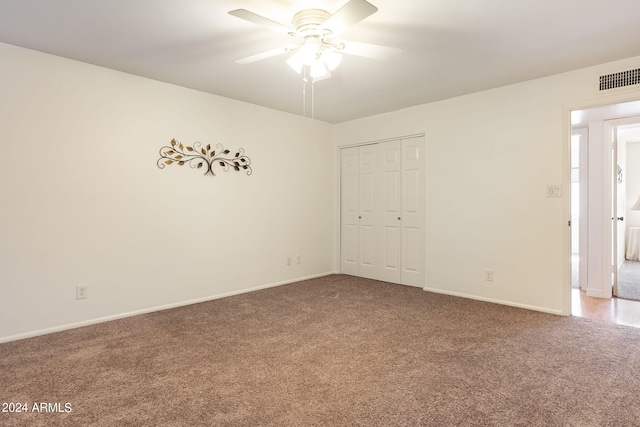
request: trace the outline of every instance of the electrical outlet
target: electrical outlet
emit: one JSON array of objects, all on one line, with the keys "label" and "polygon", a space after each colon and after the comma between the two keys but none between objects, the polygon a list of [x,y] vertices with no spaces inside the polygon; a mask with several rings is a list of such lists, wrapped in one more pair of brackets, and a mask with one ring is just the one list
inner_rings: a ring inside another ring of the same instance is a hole
[{"label": "electrical outlet", "polygon": [[291,266],[292,261],[291,257],[287,257],[286,262],[287,266]]},{"label": "electrical outlet", "polygon": [[296,264],[301,264],[301,257],[302,256],[298,255],[296,257]]},{"label": "electrical outlet", "polygon": [[494,274],[493,270],[485,270],[485,281],[493,281],[494,275]]},{"label": "electrical outlet", "polygon": [[77,285],[76,288],[76,300],[85,299],[88,297],[88,285]]}]

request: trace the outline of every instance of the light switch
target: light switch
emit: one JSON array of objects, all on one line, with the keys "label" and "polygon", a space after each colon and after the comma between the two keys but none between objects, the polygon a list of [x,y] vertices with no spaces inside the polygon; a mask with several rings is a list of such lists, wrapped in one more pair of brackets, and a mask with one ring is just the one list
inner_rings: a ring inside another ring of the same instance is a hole
[{"label": "light switch", "polygon": [[547,185],[547,197],[556,198],[562,197],[561,196],[561,185]]}]

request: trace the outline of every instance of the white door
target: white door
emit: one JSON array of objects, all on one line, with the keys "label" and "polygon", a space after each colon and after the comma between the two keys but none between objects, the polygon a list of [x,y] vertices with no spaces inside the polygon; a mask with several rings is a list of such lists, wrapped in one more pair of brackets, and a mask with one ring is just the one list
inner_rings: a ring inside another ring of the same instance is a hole
[{"label": "white door", "polygon": [[401,272],[401,246],[402,224],[401,217],[402,213],[401,206],[402,199],[400,190],[402,181],[401,158],[401,145],[400,140],[380,143],[380,167],[379,180],[380,214],[381,224],[379,228],[379,280],[395,283],[402,283]]},{"label": "white door", "polygon": [[359,222],[358,218],[359,214],[359,198],[358,147],[341,149],[341,252],[340,256],[341,262],[341,272],[345,274],[358,275]]},{"label": "white door", "polygon": [[401,284],[417,286],[425,286],[425,192],[424,188],[425,178],[425,149],[424,136],[401,140],[402,160],[401,204],[402,208],[401,223],[402,230],[401,269]]},{"label": "white door", "polygon": [[611,205],[611,235],[612,239],[611,244],[611,276],[612,292],[613,296],[617,296],[617,274],[618,270],[617,266],[618,244],[618,226],[617,222],[618,214],[618,192],[619,188],[617,182],[618,151],[617,142],[617,130],[615,126],[611,130],[611,135],[609,135],[612,150],[611,157],[611,192],[612,196]]},{"label": "white door", "polygon": [[[572,283],[577,282],[581,290],[586,291],[588,277],[587,273],[588,261],[588,187],[589,171],[588,128],[572,129],[571,144],[571,228],[572,260]],[[573,263],[578,262],[577,267]]]},{"label": "white door", "polygon": [[359,213],[358,217],[359,223],[359,254],[358,275],[364,277],[378,279],[377,250],[377,229],[378,225],[377,188],[377,145],[367,145],[358,147],[359,167]]}]

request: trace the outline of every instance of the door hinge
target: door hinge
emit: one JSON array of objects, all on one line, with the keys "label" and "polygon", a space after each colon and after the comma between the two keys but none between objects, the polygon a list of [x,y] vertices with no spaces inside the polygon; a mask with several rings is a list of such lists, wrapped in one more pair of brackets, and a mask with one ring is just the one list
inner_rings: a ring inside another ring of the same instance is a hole
[{"label": "door hinge", "polygon": [[571,220],[568,221],[568,226],[571,227]]}]

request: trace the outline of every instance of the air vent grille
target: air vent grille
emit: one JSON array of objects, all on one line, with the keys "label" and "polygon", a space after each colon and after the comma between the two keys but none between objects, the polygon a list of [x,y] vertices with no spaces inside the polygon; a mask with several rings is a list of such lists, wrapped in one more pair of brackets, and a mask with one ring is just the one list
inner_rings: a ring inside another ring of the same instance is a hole
[{"label": "air vent grille", "polygon": [[630,70],[606,75],[600,76],[599,90],[605,90],[623,87],[638,84],[640,84],[640,68],[638,69]]}]

